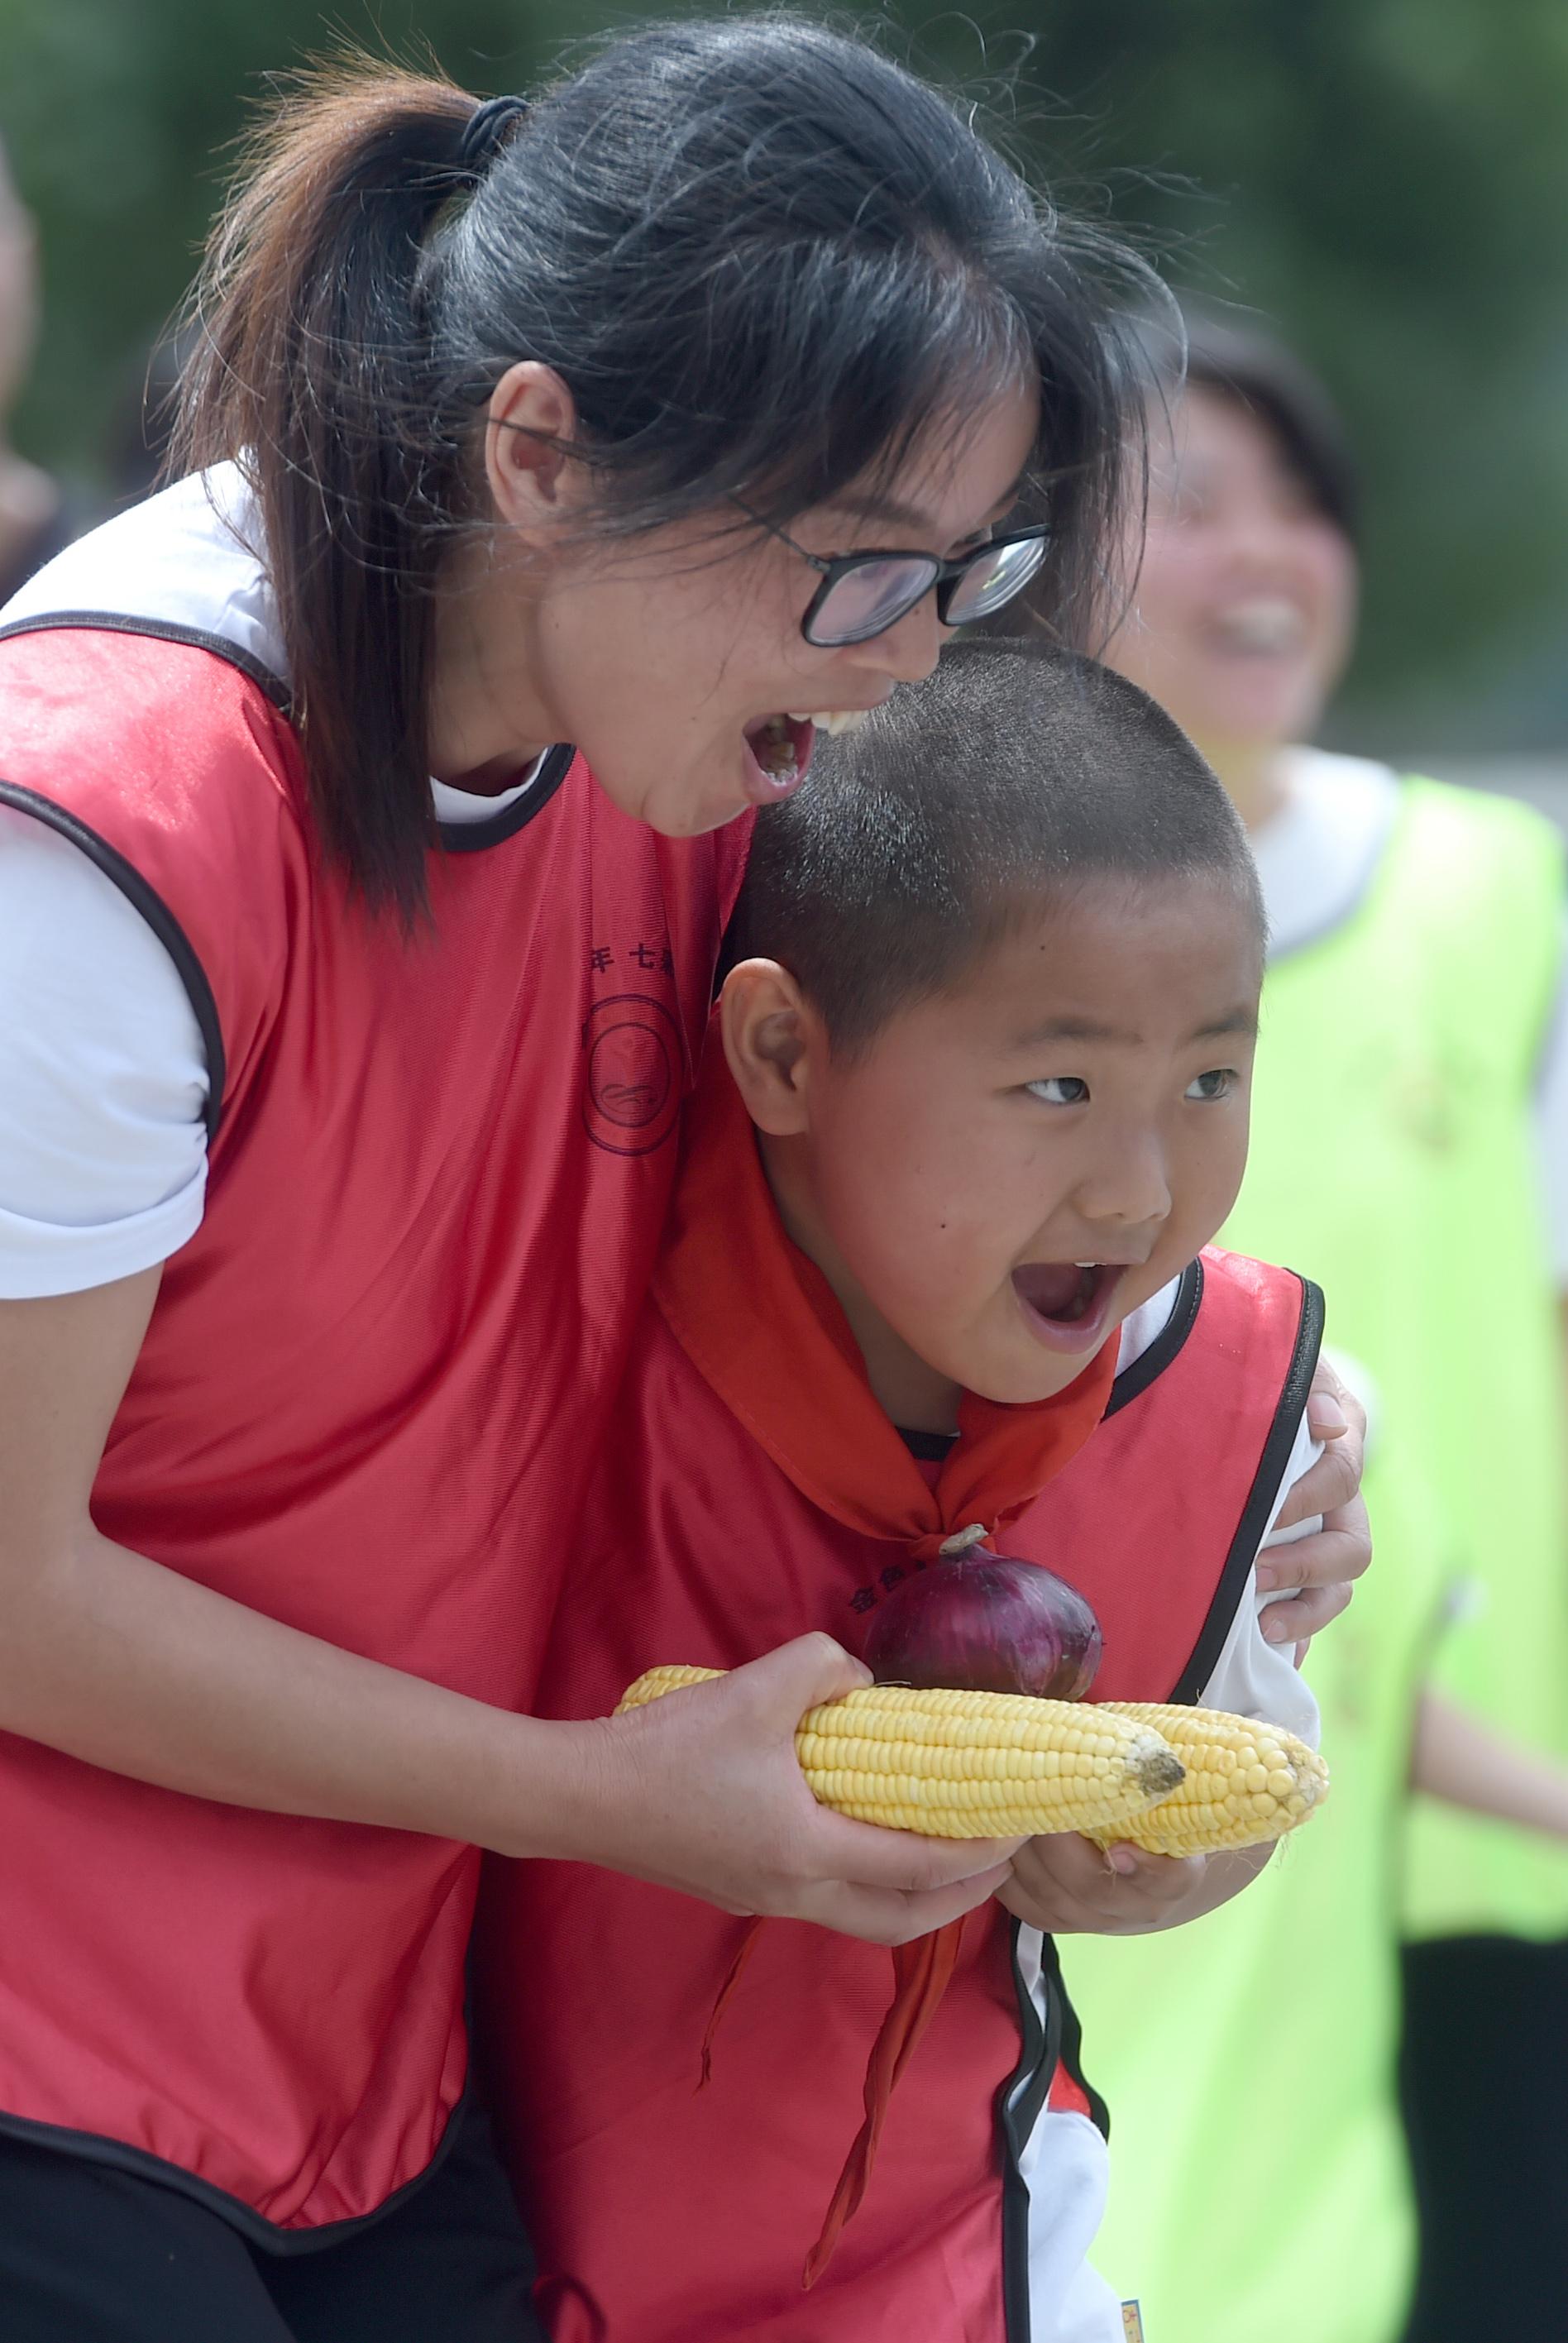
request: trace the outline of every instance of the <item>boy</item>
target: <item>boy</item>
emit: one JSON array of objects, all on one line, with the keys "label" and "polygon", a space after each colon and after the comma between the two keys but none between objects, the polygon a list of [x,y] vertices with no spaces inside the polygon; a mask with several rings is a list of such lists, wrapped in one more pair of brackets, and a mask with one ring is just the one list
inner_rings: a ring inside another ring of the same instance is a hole
[{"label": "boy", "polygon": [[[1315,1711],[1290,1660],[1261,1635],[1251,1566],[1287,1489],[1314,1453],[1302,1421],[1322,1309],[1299,1279],[1204,1251],[1241,1176],[1264,932],[1255,876],[1239,823],[1209,769],[1154,703],[1106,670],[1004,644],[962,645],[845,743],[805,793],[759,821],[739,924],[744,957],[724,984],[668,1242],[588,1520],[561,1527],[576,1559],[546,1668],[548,1704],[561,1715],[603,1714],[643,1667],[670,1659],[728,1667],[814,1626],[856,1642],[865,1614],[951,1532],[980,1520],[999,1548],[1050,1565],[1090,1597],[1106,1634],[1096,1696],[1200,1699],[1314,1733]],[[1266,1850],[1173,1862],[1063,1836],[1028,1843],[1000,1898],[963,1922],[952,1978],[892,2097],[866,2197],[813,2293],[799,2277],[858,2125],[868,2056],[889,2003],[886,1955],[790,1921],[765,1925],[729,1996],[707,2089],[694,2093],[702,2037],[745,1924],[656,1888],[579,1867],[518,1865],[496,1883],[481,1956],[498,2107],[542,2261],[541,2304],[558,2343],[705,2343],[732,2338],[1121,2343],[1121,2306],[1084,2261],[1104,2193],[1103,2111],[1082,2084],[1050,1930],[1141,1931],[1199,1916],[1254,1876]]]}]

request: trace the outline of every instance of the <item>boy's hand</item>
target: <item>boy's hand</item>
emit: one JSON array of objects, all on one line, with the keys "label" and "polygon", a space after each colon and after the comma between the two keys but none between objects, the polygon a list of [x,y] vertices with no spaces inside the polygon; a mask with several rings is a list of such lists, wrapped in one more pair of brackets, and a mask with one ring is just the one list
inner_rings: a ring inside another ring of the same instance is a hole
[{"label": "boy's hand", "polygon": [[1257,1566],[1259,1591],[1301,1590],[1269,1603],[1262,1630],[1269,1642],[1302,1646],[1350,1604],[1355,1581],[1367,1568],[1373,1554],[1365,1504],[1360,1494],[1367,1421],[1363,1407],[1329,1363],[1319,1361],[1307,1406],[1311,1430],[1324,1444],[1324,1453],[1292,1491],[1276,1526],[1282,1529],[1321,1514],[1321,1530],[1282,1547],[1271,1547]]},{"label": "boy's hand", "polygon": [[1140,1935],[1179,1925],[1215,1908],[1244,1887],[1266,1865],[1273,1845],[1177,1858],[1151,1854],[1121,1842],[1106,1850],[1074,1834],[1060,1834],[1030,1839],[1013,1860],[1011,1879],[998,1892],[998,1900],[1019,1919],[1049,1934],[1082,1933]]}]

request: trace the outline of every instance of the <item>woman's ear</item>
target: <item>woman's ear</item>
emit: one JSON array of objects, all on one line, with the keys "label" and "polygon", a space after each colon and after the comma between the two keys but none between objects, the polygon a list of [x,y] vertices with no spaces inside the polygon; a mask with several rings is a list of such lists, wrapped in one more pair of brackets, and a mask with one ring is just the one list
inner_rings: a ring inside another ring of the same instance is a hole
[{"label": "woman's ear", "polygon": [[586,488],[586,467],[570,464],[568,451],[578,428],[575,403],[568,385],[554,369],[535,360],[514,364],[500,379],[489,401],[485,437],[485,468],[498,518],[523,534],[532,534],[559,522]]},{"label": "woman's ear", "polygon": [[808,1087],[811,1043],[820,1031],[819,1022],[791,974],[775,960],[749,958],[731,970],[722,990],[719,1023],[728,1065],[754,1125],[771,1136],[799,1135],[809,1128]]}]

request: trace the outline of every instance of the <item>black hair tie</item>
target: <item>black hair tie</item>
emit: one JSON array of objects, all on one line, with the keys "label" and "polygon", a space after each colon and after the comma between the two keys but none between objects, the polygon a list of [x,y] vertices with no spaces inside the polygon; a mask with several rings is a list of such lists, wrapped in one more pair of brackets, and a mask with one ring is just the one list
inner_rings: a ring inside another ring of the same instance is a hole
[{"label": "black hair tie", "polygon": [[459,142],[456,168],[460,174],[476,181],[482,176],[516,123],[529,110],[527,99],[515,96],[500,96],[479,104],[467,121]]}]

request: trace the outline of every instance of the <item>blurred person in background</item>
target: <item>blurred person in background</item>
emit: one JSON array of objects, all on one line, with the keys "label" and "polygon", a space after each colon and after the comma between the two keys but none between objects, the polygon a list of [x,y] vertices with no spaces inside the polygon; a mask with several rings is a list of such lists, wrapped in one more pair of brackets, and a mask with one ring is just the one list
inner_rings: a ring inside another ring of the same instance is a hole
[{"label": "blurred person in background", "polygon": [[0,606],[39,567],[67,542],[72,531],[60,487],[47,472],[25,458],[9,444],[9,417],[31,367],[38,323],[39,297],[35,226],[11,179],[4,146],[0,145]]},{"label": "blurred person in background", "polygon": [[1568,1016],[1563,1011],[1563,855],[1555,831],[1527,808],[1306,747],[1350,654],[1356,601],[1357,480],[1325,394],[1284,349],[1257,332],[1201,319],[1153,429],[1147,537],[1136,597],[1110,657],[1170,709],[1218,769],[1251,831],[1273,931],[1247,1180],[1222,1241],[1301,1267],[1326,1288],[1330,1341],[1352,1358],[1375,1418],[1366,1483],[1381,1561],[1344,1625],[1307,1654],[1336,1792],[1318,1827],[1274,1865],[1251,1900],[1177,1939],[1069,1946],[1065,1967],[1090,2039],[1104,2045],[1095,2079],[1118,2107],[1118,2167],[1100,2251],[1138,2294],[1161,2343],[1392,2343],[1406,2328],[1416,2230],[1396,2092],[1401,1921],[1412,1936],[1404,2063],[1422,2237],[1413,2341],[1438,2343],[1557,2318],[1568,2296],[1563,2092],[1568,1969],[1568,1857],[1547,1834],[1563,1831],[1563,1715],[1568,1694],[1558,1294],[1568,1281]]}]

